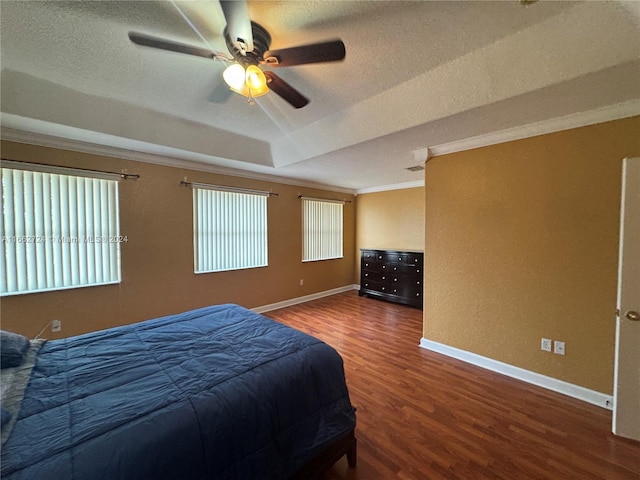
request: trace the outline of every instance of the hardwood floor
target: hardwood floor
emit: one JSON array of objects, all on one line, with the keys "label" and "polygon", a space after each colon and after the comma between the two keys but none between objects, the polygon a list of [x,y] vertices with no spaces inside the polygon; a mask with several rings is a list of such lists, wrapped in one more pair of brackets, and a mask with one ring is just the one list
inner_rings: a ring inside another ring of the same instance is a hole
[{"label": "hardwood floor", "polygon": [[356,469],[349,469],[343,457],[326,476],[325,480],[432,479],[605,479],[609,480],[640,479],[640,443],[615,437],[611,432],[611,412],[601,408],[418,347],[422,332],[422,311],[412,308],[359,296],[353,291],[270,312],[265,315],[322,339],[334,347],[342,355],[352,404],[357,408],[358,463]]}]

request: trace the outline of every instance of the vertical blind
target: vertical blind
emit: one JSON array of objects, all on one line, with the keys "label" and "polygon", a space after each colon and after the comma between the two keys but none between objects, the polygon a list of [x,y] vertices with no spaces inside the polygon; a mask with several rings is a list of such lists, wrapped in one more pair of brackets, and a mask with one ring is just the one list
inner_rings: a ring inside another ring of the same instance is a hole
[{"label": "vertical blind", "polygon": [[303,218],[303,261],[310,261],[323,260],[343,257],[343,203],[339,202],[302,198]]},{"label": "vertical blind", "polygon": [[2,221],[0,225],[0,233],[2,237],[2,254],[0,258],[0,295],[10,295],[120,282],[120,245],[118,209],[118,184],[117,180],[6,168],[1,168],[2,200]]},{"label": "vertical blind", "polygon": [[194,216],[194,265],[195,273],[202,273],[268,266],[267,246],[267,196],[263,194],[243,193],[207,188],[193,187]]}]

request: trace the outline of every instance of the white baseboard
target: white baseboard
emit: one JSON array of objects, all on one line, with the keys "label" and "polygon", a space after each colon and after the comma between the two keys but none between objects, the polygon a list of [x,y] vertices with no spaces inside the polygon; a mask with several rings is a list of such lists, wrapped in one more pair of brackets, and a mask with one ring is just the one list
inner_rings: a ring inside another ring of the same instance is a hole
[{"label": "white baseboard", "polygon": [[263,313],[274,310],[287,307],[306,302],[356,289],[358,289],[358,285],[350,285],[341,287],[329,290],[308,295],[266,305],[250,309],[257,313]]},{"label": "white baseboard", "polygon": [[613,410],[613,400],[612,396],[527,370],[517,367],[486,357],[424,338],[420,339],[420,347],[455,358],[480,367],[515,378],[519,380],[545,388],[589,403],[609,410]]}]

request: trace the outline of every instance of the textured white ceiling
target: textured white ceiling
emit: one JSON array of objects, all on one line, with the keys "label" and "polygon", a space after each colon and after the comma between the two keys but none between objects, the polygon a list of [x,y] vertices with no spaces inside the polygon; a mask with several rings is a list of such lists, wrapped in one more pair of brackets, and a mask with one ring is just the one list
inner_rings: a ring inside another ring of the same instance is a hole
[{"label": "textured white ceiling", "polygon": [[357,190],[422,180],[422,174],[404,170],[424,160],[417,157],[427,148],[631,102],[640,100],[640,2],[599,1],[579,2],[540,2],[524,8],[518,1],[249,1],[250,16],[271,33],[273,49],[337,38],[343,39],[348,53],[344,62],[281,68],[276,72],[312,101],[306,108],[295,110],[273,93],[260,98],[253,107],[222,83],[222,62],[137,46],[126,35],[132,30],[215,50],[226,51],[222,33],[225,23],[218,1],[0,1],[0,46],[2,127],[20,130],[175,158]]}]

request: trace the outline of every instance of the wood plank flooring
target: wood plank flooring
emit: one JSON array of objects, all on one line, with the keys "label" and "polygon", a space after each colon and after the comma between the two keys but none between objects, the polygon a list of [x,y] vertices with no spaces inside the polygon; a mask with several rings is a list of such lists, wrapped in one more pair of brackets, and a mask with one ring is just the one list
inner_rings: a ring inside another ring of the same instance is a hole
[{"label": "wood plank flooring", "polygon": [[343,457],[326,476],[324,480],[447,479],[605,479],[609,480],[640,479],[640,443],[619,438],[611,434],[611,412],[600,408],[418,347],[422,332],[422,311],[412,308],[359,296],[353,291],[270,312],[265,315],[322,339],[334,347],[342,355],[352,404],[357,408],[358,463],[356,469],[349,469]]}]

